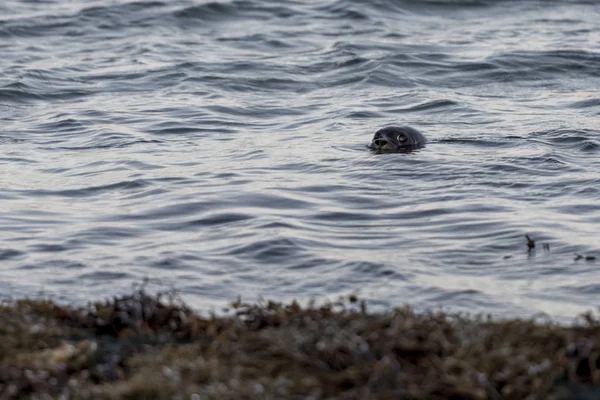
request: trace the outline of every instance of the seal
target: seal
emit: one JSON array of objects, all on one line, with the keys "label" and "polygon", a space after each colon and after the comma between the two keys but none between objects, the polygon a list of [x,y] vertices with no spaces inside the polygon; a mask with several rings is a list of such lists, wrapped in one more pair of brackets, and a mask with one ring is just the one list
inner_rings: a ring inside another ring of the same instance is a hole
[{"label": "seal", "polygon": [[382,152],[408,152],[421,147],[425,144],[426,140],[424,136],[420,132],[413,128],[406,126],[392,126],[380,129],[375,134],[369,148],[379,153]]}]

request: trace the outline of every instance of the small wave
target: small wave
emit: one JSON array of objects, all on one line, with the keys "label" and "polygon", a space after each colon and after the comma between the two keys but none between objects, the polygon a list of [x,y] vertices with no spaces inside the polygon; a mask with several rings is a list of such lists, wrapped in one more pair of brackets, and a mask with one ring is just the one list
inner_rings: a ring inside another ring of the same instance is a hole
[{"label": "small wave", "polygon": [[315,10],[319,18],[330,19],[352,20],[359,21],[368,20],[369,18],[367,14],[360,9],[366,10],[365,6],[360,8],[355,6],[352,1],[342,0],[331,2],[322,6],[317,7]]},{"label": "small wave", "polygon": [[266,264],[277,263],[292,258],[296,258],[303,254],[304,250],[297,240],[286,238],[274,238],[272,239],[257,240],[247,245],[236,245],[227,250],[227,254],[246,259],[252,259],[258,262]]},{"label": "small wave", "polygon": [[215,22],[233,20],[244,18],[255,20],[267,20],[273,18],[288,18],[297,15],[297,11],[283,6],[273,6],[258,2],[239,0],[232,2],[210,2],[200,5],[188,7],[175,11],[173,14],[176,18],[181,19],[208,21]]},{"label": "small wave", "polygon": [[28,82],[15,82],[4,86],[0,88],[0,101],[3,100],[18,104],[27,104],[33,101],[40,101],[42,100],[49,101],[72,100],[87,96],[93,92],[80,88],[78,84],[71,87],[58,88],[54,85],[48,83],[57,81],[51,77],[45,76],[41,77],[37,76],[33,77],[27,72],[23,79]]},{"label": "small wave", "polygon": [[189,228],[196,227],[213,226],[217,226],[226,225],[242,221],[248,220],[253,218],[253,216],[249,214],[241,213],[231,213],[233,212],[217,213],[211,212],[210,215],[206,216],[202,218],[187,222],[183,225]]},{"label": "small wave", "polygon": [[160,140],[135,139],[133,140],[125,139],[121,136],[117,135],[115,136],[102,138],[102,143],[97,143],[88,145],[72,146],[57,146],[57,148],[64,150],[94,150],[116,148],[125,148],[138,145],[157,144],[164,143]]},{"label": "small wave", "polygon": [[24,257],[26,253],[17,250],[11,249],[0,249],[0,261],[2,260],[6,260],[16,258]]},{"label": "small wave", "polygon": [[377,263],[366,261],[356,261],[352,262],[344,263],[341,268],[345,270],[350,270],[346,273],[352,276],[360,276],[362,280],[367,281],[372,278],[383,278],[398,281],[410,281],[413,274],[401,273],[391,268],[387,265],[381,263]]},{"label": "small wave", "polygon": [[597,151],[598,147],[598,138],[600,138],[600,131],[594,130],[583,130],[561,129],[557,129],[555,130],[550,130],[534,132],[532,135],[537,141],[544,143],[556,149],[567,149],[583,151]]},{"label": "small wave", "polygon": [[552,77],[560,75],[561,80],[566,76],[595,77],[600,77],[600,72],[597,67],[600,62],[600,53],[591,52],[582,50],[562,50],[558,51],[515,51],[498,54],[488,58],[488,61],[499,69],[492,73],[496,79],[502,79],[505,81],[515,81],[549,79]]},{"label": "small wave", "polygon": [[405,112],[403,113],[411,112],[415,112],[432,111],[439,112],[439,109],[443,109],[447,110],[449,108],[455,109],[461,106],[455,101],[444,99],[439,100],[433,100],[429,101],[419,104],[397,109],[391,110],[389,111],[396,112]]},{"label": "small wave", "polygon": [[70,16],[49,16],[45,15],[40,17],[25,17],[6,20],[0,20],[0,37],[6,38],[19,37],[42,37],[51,34],[64,34],[75,28],[77,24]]},{"label": "small wave", "polygon": [[73,281],[79,282],[88,281],[94,282],[95,285],[101,284],[103,282],[109,282],[113,283],[118,280],[124,280],[132,277],[132,274],[126,272],[104,271],[96,271],[79,274]]},{"label": "small wave", "polygon": [[15,192],[25,194],[36,197],[58,197],[81,198],[92,197],[102,193],[117,192],[136,190],[147,187],[148,183],[144,180],[140,179],[141,180],[126,181],[104,185],[83,187],[79,189],[68,189],[46,190],[37,189],[25,190],[15,190]]},{"label": "small wave", "polygon": [[576,109],[597,108],[597,114],[600,114],[600,98],[593,98],[595,99],[590,99],[578,101],[574,102],[569,105],[569,107]]}]

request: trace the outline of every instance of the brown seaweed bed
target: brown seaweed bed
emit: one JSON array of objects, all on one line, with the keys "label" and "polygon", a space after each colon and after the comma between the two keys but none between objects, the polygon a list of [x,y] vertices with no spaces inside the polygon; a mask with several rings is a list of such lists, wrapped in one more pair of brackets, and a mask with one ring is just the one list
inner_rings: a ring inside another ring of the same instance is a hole
[{"label": "brown seaweed bed", "polygon": [[600,399],[600,322],[590,314],[584,315],[575,326],[565,327],[548,321],[506,320],[501,321],[432,312],[418,313],[406,307],[383,313],[370,313],[354,296],[323,306],[273,303],[253,305],[233,303],[230,316],[201,317],[173,295],[150,294],[141,288],[126,296],[81,307],[62,306],[46,300],[22,300],[2,305],[0,311],[0,399],[29,398],[220,399]]}]

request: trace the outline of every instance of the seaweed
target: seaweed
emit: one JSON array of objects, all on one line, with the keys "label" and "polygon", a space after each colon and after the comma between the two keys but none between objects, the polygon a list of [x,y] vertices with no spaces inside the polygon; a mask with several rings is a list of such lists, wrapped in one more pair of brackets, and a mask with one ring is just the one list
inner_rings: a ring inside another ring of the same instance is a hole
[{"label": "seaweed", "polygon": [[149,294],[142,286],[131,294],[82,307],[62,306],[47,300],[22,300],[0,306],[0,398],[104,398],[301,399],[547,399],[596,398],[600,390],[600,323],[592,313],[585,314],[571,327],[561,326],[547,320],[495,320],[437,312],[417,312],[406,306],[382,313],[372,313],[354,296],[324,305],[268,302],[259,304],[232,303],[234,315],[202,317],[172,293]]}]

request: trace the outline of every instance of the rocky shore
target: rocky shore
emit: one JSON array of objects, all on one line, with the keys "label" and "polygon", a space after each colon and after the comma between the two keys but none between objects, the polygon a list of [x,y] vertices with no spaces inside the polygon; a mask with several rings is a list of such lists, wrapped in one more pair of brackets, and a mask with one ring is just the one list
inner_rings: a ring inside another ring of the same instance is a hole
[{"label": "rocky shore", "polygon": [[406,307],[385,313],[371,313],[355,296],[324,306],[269,303],[253,305],[234,302],[228,316],[201,316],[172,295],[148,293],[141,288],[129,295],[79,308],[60,305],[50,301],[20,300],[0,307],[0,399],[242,399],[600,399],[597,385],[600,380],[600,324],[591,314],[582,316],[576,326],[564,327],[548,321],[506,320],[498,321],[433,312],[417,313]]}]

